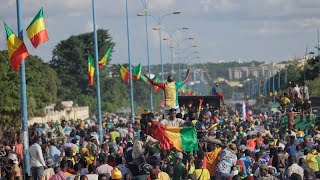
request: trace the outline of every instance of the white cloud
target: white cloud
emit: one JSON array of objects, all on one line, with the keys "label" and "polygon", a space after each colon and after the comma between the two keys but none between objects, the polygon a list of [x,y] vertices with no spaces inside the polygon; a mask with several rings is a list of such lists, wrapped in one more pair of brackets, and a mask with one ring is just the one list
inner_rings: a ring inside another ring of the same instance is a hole
[{"label": "white cloud", "polygon": [[169,9],[174,4],[174,0],[150,0],[149,3],[150,10],[151,9],[155,9],[160,10]]},{"label": "white cloud", "polygon": [[316,18],[307,18],[303,19],[299,19],[293,20],[291,22],[297,25],[298,26],[305,28],[309,28],[312,27],[310,28],[319,27],[320,25],[320,19]]},{"label": "white cloud", "polygon": [[[85,32],[92,32],[93,30],[93,25],[92,21],[88,21],[85,27]],[[98,27],[95,28],[98,29]]]}]

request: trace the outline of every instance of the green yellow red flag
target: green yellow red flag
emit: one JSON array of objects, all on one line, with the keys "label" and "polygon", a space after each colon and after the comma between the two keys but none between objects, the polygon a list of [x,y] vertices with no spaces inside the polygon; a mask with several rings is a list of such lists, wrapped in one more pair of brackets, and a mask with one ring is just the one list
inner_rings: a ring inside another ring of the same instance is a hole
[{"label": "green yellow red flag", "polygon": [[92,86],[94,83],[94,73],[95,69],[93,57],[89,54],[88,57],[88,82],[89,86]]},{"label": "green yellow red flag", "polygon": [[133,79],[133,80],[137,80],[140,79],[142,66],[140,65],[142,64],[138,64],[137,66],[133,68],[132,72],[133,76],[132,75]]},{"label": "green yellow red flag", "polygon": [[124,66],[119,64],[120,72],[121,77],[124,82],[128,84],[129,84],[130,77],[130,73],[129,72]]},{"label": "green yellow red flag", "polygon": [[41,8],[38,13],[34,18],[29,25],[26,30],[27,31],[27,35],[31,42],[34,47],[37,48],[38,46],[39,45],[49,40],[44,20],[43,12],[43,8]]},{"label": "green yellow red flag", "polygon": [[110,56],[112,51],[113,46],[112,44],[106,53],[103,57],[98,63],[99,67],[99,70],[101,70],[103,66],[105,66],[108,62],[108,60]]},{"label": "green yellow red flag", "polygon": [[18,38],[7,25],[7,24],[4,23],[5,30],[7,35],[7,44],[9,57],[10,61],[10,65],[11,67],[14,71],[18,71],[22,62],[29,54],[27,49],[23,41]]}]

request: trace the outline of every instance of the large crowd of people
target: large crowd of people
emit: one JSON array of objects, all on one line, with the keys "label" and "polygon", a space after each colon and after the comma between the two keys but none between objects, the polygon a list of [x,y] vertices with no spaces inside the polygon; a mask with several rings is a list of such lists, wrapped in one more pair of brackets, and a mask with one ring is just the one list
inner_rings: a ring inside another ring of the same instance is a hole
[{"label": "large crowd of people", "polygon": [[[320,150],[320,124],[306,131],[291,129],[284,131],[279,130],[282,118],[282,113],[249,115],[248,120],[243,120],[233,108],[227,108],[228,111],[220,111],[213,109],[209,106],[205,106],[200,113],[194,112],[184,108],[180,113],[174,109],[170,110],[166,119],[158,118],[153,113],[143,112],[139,121],[123,123],[122,121],[114,122],[114,118],[106,118],[104,125],[104,135],[102,141],[98,138],[98,128],[94,121],[63,121],[59,124],[49,122],[41,126],[35,123],[29,130],[30,144],[29,148],[32,179],[123,179],[171,179],[175,180],[182,179],[218,179],[314,179],[320,177],[320,158],[317,154]],[[157,140],[152,137],[152,131],[151,122],[167,126],[195,126],[197,134],[199,147],[198,152],[178,152],[175,148],[165,151],[161,149]],[[13,179],[23,179],[24,174],[23,163],[23,150],[20,137],[20,130],[9,129],[3,132],[2,140],[1,169],[2,178]],[[65,133],[68,127],[72,129],[70,133]],[[214,128],[210,126],[219,123]]]},{"label": "large crowd of people", "polygon": [[[170,98],[172,106],[165,114],[154,114],[145,110],[141,111],[141,117],[133,122],[120,120],[115,117],[109,116],[104,119],[103,128],[103,138],[99,139],[99,128],[94,120],[75,120],[56,122],[48,122],[44,124],[33,124],[29,129],[29,147],[31,174],[25,174],[24,160],[21,130],[12,128],[4,130],[1,137],[0,167],[1,173],[1,179],[7,179],[18,180],[23,179],[46,180],[94,180],[98,179],[109,180],[131,179],[140,180],[179,180],[183,179],[192,180],[236,180],[243,179],[272,180],[276,179],[285,180],[312,180],[320,177],[320,123],[315,123],[312,128],[304,129],[297,129],[294,124],[288,124],[288,128],[281,128],[282,119],[291,112],[282,111],[257,114],[250,113],[244,118],[233,106],[218,108],[205,104],[200,107],[187,106],[177,107],[177,88],[187,81],[189,74],[184,81],[176,82],[171,78],[167,78],[171,84],[155,84],[162,88],[166,94],[166,98]],[[189,126],[194,126],[198,144],[198,150],[191,152],[180,152],[174,147],[168,150],[161,148],[160,141],[153,137],[154,126],[180,127]],[[296,103],[300,95],[294,95],[292,100],[284,94],[278,99],[287,106],[292,102]]]}]

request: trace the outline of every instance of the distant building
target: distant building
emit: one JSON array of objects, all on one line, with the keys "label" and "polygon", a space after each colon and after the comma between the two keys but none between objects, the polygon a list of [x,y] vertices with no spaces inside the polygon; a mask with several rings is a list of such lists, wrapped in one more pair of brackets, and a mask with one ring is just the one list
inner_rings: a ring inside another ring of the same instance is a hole
[{"label": "distant building", "polygon": [[45,116],[43,117],[34,117],[29,119],[28,121],[28,125],[31,125],[35,123],[45,123],[51,121],[51,120],[55,122],[56,121],[60,122],[62,119],[69,120],[83,119],[82,120],[89,118],[89,106],[80,107],[76,106],[73,105],[73,101],[62,101],[61,104],[63,109],[59,111],[54,110],[55,104],[50,105],[45,107],[44,110]]},{"label": "distant building", "polygon": [[229,73],[229,79],[231,80],[240,79],[253,78],[270,77],[274,75],[280,70],[285,68],[286,66],[286,64],[279,64],[271,63],[269,64],[263,64],[258,66],[254,66],[254,64],[250,67],[238,67],[230,68],[228,69]]}]

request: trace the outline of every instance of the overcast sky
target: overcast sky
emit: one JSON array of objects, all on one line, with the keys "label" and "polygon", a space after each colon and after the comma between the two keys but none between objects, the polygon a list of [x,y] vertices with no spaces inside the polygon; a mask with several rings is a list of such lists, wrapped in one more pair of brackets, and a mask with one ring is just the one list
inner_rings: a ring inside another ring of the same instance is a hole
[{"label": "overcast sky", "polygon": [[[320,24],[320,0],[314,0],[150,0],[150,14],[158,16],[175,11],[181,11],[181,15],[174,15],[166,17],[163,22],[163,27],[166,31],[171,32],[178,28],[189,27],[188,31],[178,32],[175,37],[176,41],[189,37],[195,37],[193,41],[183,41],[180,45],[181,49],[186,49],[181,56],[186,56],[194,51],[198,51],[202,62],[218,62],[219,60],[232,61],[239,59],[246,61],[254,60],[271,62],[285,60],[289,58],[300,57],[304,55],[307,43],[310,51],[314,51],[314,47],[317,43],[317,36],[316,31]],[[36,49],[32,47],[29,41],[25,41],[30,53],[42,57],[46,62],[51,60],[52,50],[56,44],[72,35],[93,31],[92,21],[91,0],[22,0],[23,20],[25,28],[40,8],[44,7],[46,24],[50,40]],[[108,29],[116,45],[112,63],[127,63],[127,50],[125,8],[125,0],[96,0],[97,8],[97,27]],[[144,10],[140,0],[129,0],[129,13],[132,59],[134,64],[147,63],[145,29],[144,18],[136,15]],[[1,0],[0,16],[16,33],[16,0]],[[152,64],[160,64],[158,32],[151,29],[156,25],[150,17],[149,22],[150,53]],[[164,63],[170,63],[170,54],[168,42],[164,41],[163,50]],[[0,49],[6,49],[4,28],[0,28]],[[187,48],[193,45],[199,46],[194,50]],[[173,61],[177,61],[176,54]]]}]

